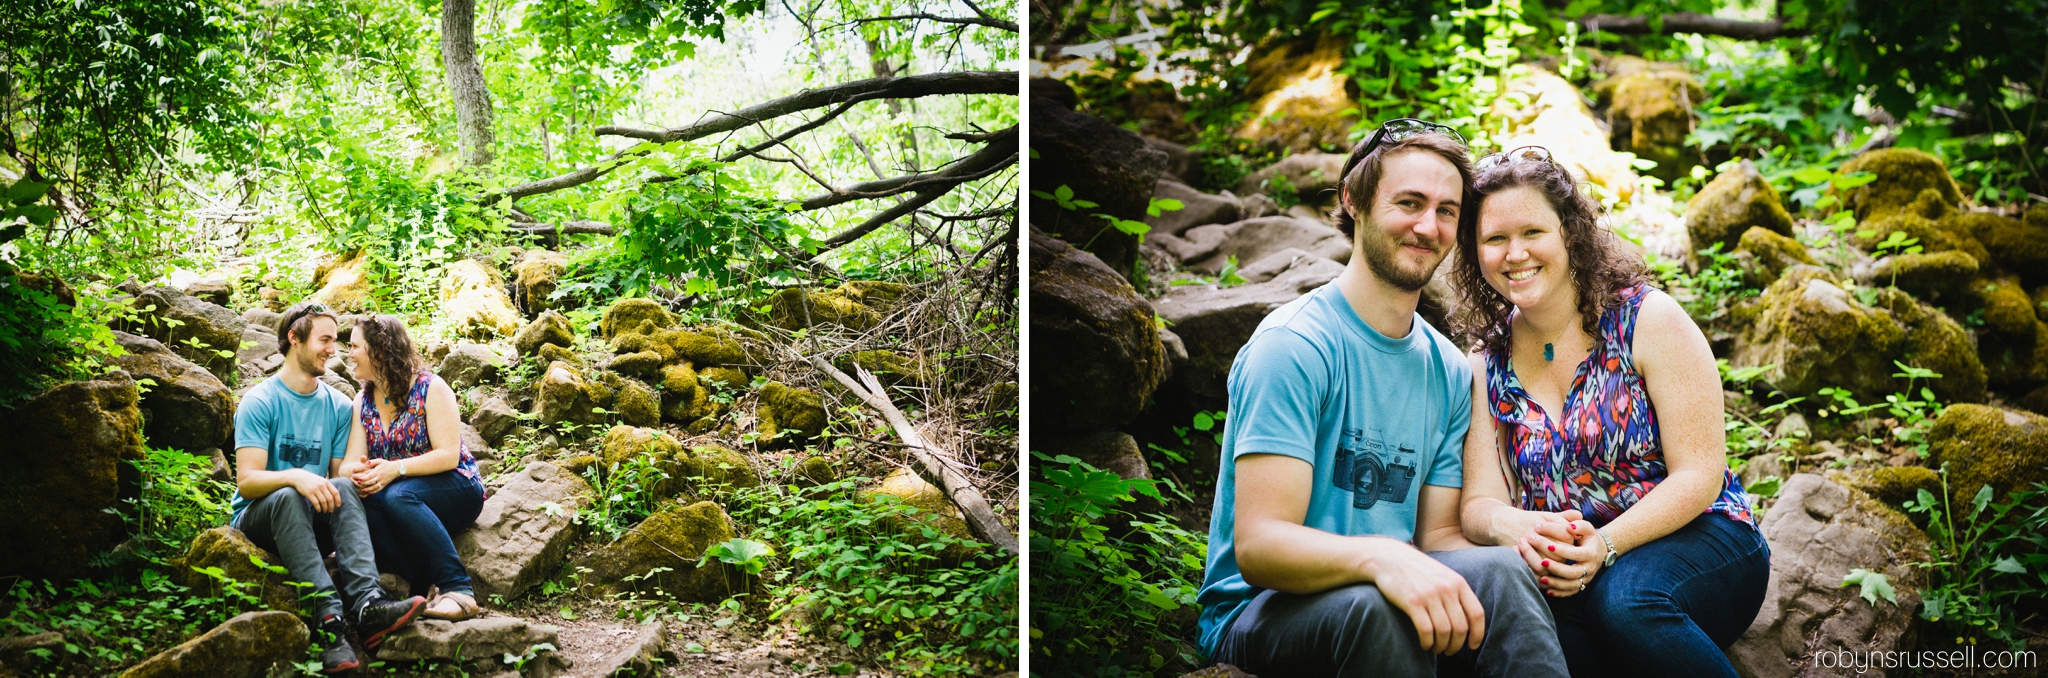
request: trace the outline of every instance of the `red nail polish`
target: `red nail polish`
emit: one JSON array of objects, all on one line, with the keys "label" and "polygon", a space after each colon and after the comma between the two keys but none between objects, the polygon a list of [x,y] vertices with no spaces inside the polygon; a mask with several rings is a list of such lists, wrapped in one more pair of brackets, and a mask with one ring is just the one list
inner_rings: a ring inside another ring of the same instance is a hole
[{"label": "red nail polish", "polygon": [[1550,545],[1546,548],[1554,553],[1555,549],[1555,545]]},{"label": "red nail polish", "polygon": [[1542,577],[1544,578],[1539,578],[1540,583],[1547,585],[1548,583],[1547,577]]},{"label": "red nail polish", "polygon": [[1542,560],[1542,565],[1546,568],[1550,566],[1550,561],[1546,560],[1544,560],[1543,562]]}]

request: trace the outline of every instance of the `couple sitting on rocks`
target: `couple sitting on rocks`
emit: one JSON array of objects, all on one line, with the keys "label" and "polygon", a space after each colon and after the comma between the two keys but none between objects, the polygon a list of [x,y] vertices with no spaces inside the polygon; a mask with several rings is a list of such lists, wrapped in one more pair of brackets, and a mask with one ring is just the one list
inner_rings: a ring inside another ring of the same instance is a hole
[{"label": "couple sitting on rocks", "polygon": [[[1261,675],[1426,676],[1443,666],[1491,675],[1736,676],[1725,653],[1760,611],[1769,572],[1769,554],[1738,480],[1726,465],[1720,381],[1707,339],[1672,298],[1650,287],[1644,265],[1596,222],[1598,211],[1544,148],[1525,146],[1472,163],[1462,138],[1446,126],[1401,118],[1354,148],[1341,177],[1337,228],[1354,241],[1352,258],[1338,279],[1268,314],[1238,354],[1229,377],[1229,406],[1200,617],[1201,644],[1213,659]],[[1421,290],[1452,249],[1461,314],[1453,323],[1475,349],[1467,356],[1416,313]]]},{"label": "couple sitting on rocks", "polygon": [[[248,392],[235,413],[237,487],[231,524],[257,545],[280,555],[293,581],[311,582],[315,600],[324,672],[346,671],[360,665],[346,639],[347,627],[354,627],[366,648],[375,649],[387,635],[421,617],[460,620],[479,615],[469,577],[450,536],[472,524],[482,510],[485,492],[475,459],[461,441],[458,405],[453,389],[422,366],[402,322],[393,316],[371,316],[354,329],[353,375],[363,388],[356,403],[317,379],[341,344],[337,317],[318,303],[302,303],[287,311],[278,328],[278,345],[286,360],[280,371]],[[379,586],[379,571],[390,571],[415,584],[431,583],[430,596],[388,601]],[[324,566],[322,553],[335,552],[340,591]]]}]

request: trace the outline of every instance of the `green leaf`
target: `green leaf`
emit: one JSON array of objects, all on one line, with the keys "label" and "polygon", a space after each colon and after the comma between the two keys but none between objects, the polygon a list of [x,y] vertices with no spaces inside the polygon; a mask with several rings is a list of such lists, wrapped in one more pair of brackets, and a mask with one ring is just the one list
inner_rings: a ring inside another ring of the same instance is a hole
[{"label": "green leaf", "polygon": [[1895,591],[1890,584],[1886,575],[1869,571],[1861,568],[1852,569],[1840,585],[1845,587],[1854,584],[1861,584],[1860,596],[1868,603],[1874,606],[1877,598],[1882,597],[1889,602],[1897,604]]},{"label": "green leaf", "polygon": [[1771,475],[1759,480],[1744,489],[1749,493],[1763,497],[1776,497],[1782,486],[1782,479],[1775,475]]},{"label": "green leaf", "polygon": [[1206,412],[1198,412],[1193,419],[1193,425],[1195,429],[1202,431],[1209,431],[1214,428],[1215,422],[1213,418]]},{"label": "green leaf", "polygon": [[1158,590],[1151,590],[1145,598],[1146,602],[1165,610],[1173,610],[1178,609],[1180,605],[1162,592]]},{"label": "green leaf", "polygon": [[1793,178],[1804,184],[1817,184],[1828,180],[1834,175],[1831,171],[1823,167],[1815,166],[1809,166],[1794,173]]},{"label": "green leaf", "polygon": [[[827,668],[830,672],[836,675],[852,675],[855,671],[855,666],[850,662],[842,662]],[[851,644],[858,647],[857,633],[856,638]]]},{"label": "green leaf", "polygon": [[1873,172],[1860,171],[1837,177],[1833,181],[1833,187],[1839,190],[1846,190],[1856,188],[1870,183],[1877,178]]},{"label": "green leaf", "polygon": [[2018,574],[2025,574],[2026,570],[2016,559],[2010,556],[1999,558],[1992,566],[1992,570],[1999,572]]},{"label": "green leaf", "polygon": [[1074,195],[1073,189],[1066,185],[1061,185],[1056,188],[1054,195],[1056,200],[1062,202],[1071,201]]}]

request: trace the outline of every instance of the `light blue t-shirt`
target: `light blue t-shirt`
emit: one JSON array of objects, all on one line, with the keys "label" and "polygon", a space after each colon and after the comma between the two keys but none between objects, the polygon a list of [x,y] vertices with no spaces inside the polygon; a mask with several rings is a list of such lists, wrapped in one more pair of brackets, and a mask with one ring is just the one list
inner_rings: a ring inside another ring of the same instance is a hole
[{"label": "light blue t-shirt", "polygon": [[[279,375],[273,375],[246,393],[235,413],[235,449],[251,447],[269,451],[267,470],[278,471],[294,468],[301,468],[327,478],[331,460],[345,457],[353,412],[350,399],[331,386],[316,380],[316,388],[312,394],[299,394],[284,384]],[[237,524],[242,511],[250,502],[237,492],[232,499],[233,514],[230,524]]]},{"label": "light blue t-shirt", "polygon": [[1245,454],[1280,454],[1308,461],[1315,468],[1305,526],[1341,536],[1380,536],[1413,543],[1421,484],[1462,487],[1462,447],[1471,415],[1471,369],[1458,348],[1416,314],[1409,336],[1395,340],[1379,333],[1359,317],[1334,282],[1279,308],[1265,318],[1236,357],[1228,380],[1229,406],[1212,518],[1205,580],[1197,601],[1204,607],[1199,622],[1201,647],[1211,655],[1242,607],[1262,590],[1243,581],[1234,547],[1235,459]]}]

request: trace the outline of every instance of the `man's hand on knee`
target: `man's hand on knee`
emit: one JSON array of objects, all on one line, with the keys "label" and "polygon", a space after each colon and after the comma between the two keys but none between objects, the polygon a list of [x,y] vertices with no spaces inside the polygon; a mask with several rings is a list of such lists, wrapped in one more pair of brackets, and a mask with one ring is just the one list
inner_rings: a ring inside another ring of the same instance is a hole
[{"label": "man's hand on knee", "polygon": [[341,497],[329,479],[301,469],[295,469],[291,485],[300,495],[307,499],[315,511],[321,513],[331,513],[340,506]]},{"label": "man's hand on knee", "polygon": [[1477,649],[1483,641],[1485,630],[1485,615],[1477,597],[1463,577],[1444,564],[1413,549],[1386,553],[1377,564],[1374,583],[1389,602],[1409,615],[1417,631],[1421,646],[1435,654],[1450,655],[1462,649]]}]

